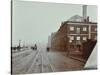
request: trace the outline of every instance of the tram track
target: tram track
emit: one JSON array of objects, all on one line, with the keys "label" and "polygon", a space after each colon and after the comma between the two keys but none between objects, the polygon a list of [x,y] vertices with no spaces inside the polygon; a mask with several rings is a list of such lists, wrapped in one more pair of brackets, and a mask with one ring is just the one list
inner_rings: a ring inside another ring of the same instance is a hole
[{"label": "tram track", "polygon": [[41,73],[50,72],[54,72],[54,70],[48,58],[48,56],[47,56],[41,51],[39,52],[38,52],[36,56],[34,58],[33,62],[27,72],[28,73]]},{"label": "tram track", "polygon": [[30,73],[33,67],[36,62],[37,61],[39,60],[36,60],[39,55],[39,52],[37,52],[36,55],[35,55],[33,60],[31,64],[30,65],[29,70],[28,68],[27,73]]}]

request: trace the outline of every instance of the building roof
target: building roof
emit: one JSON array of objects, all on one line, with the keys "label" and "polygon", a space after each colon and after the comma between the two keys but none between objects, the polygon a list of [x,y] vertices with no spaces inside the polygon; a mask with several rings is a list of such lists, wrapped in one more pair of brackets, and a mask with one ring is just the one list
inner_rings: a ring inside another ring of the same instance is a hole
[{"label": "building roof", "polygon": [[66,21],[62,22],[62,25],[68,23],[75,23],[76,25],[76,23],[89,24],[97,24],[97,22],[89,22],[91,21],[84,22],[84,21],[83,17],[78,15],[75,15],[71,17],[71,18]]},{"label": "building roof", "polygon": [[78,15],[76,15],[72,16],[69,20],[68,18],[68,21],[79,22],[83,22],[83,17],[82,17]]}]

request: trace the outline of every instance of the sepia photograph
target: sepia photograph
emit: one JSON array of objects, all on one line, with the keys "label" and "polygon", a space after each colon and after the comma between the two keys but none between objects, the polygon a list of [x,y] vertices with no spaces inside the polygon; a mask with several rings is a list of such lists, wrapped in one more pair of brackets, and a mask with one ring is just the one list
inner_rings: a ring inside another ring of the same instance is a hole
[{"label": "sepia photograph", "polygon": [[11,51],[11,75],[24,74],[44,73],[59,72],[75,71],[88,70],[97,69],[97,29],[98,25],[97,18],[97,6],[95,5],[76,4],[60,3],[41,2],[31,1],[26,1],[12,0],[11,3]]}]

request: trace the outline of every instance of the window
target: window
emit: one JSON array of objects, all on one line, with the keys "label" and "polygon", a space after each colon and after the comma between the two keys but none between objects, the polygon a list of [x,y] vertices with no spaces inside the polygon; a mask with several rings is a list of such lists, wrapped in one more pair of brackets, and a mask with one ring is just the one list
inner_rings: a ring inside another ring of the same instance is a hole
[{"label": "window", "polygon": [[96,35],[94,39],[97,40],[97,36]]},{"label": "window", "polygon": [[80,40],[80,36],[77,36],[77,40]]},{"label": "window", "polygon": [[74,27],[71,26],[70,29],[70,31],[74,31]]},{"label": "window", "polygon": [[74,36],[70,36],[70,40],[74,40]]},{"label": "window", "polygon": [[87,27],[83,27],[83,31],[87,31]]},{"label": "window", "polygon": [[97,31],[97,28],[95,28],[95,31]]},{"label": "window", "polygon": [[69,40],[70,44],[72,41],[73,40]]},{"label": "window", "polygon": [[88,39],[85,37],[83,37],[83,40],[86,41]]},{"label": "window", "polygon": [[77,33],[80,33],[80,28],[78,26],[77,30]]},{"label": "window", "polygon": [[70,39],[69,41],[71,44],[72,40],[74,40],[74,36],[70,36],[69,39]]}]

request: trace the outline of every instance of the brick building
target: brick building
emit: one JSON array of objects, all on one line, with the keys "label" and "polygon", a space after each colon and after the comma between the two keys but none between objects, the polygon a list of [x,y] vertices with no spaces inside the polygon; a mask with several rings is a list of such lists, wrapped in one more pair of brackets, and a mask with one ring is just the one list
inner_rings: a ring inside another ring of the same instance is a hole
[{"label": "brick building", "polygon": [[91,22],[90,23],[89,18],[86,13],[87,13],[87,7],[85,4],[83,7],[83,17],[82,17],[78,15],[72,16],[68,21],[62,22],[60,27],[59,29],[53,37],[51,41],[52,41],[51,44],[51,48],[58,51],[65,51],[69,54],[71,55],[72,54],[77,54],[81,55],[87,52],[82,51],[84,50],[83,43],[88,42],[88,40],[95,41],[97,40],[97,23],[95,22]]}]

